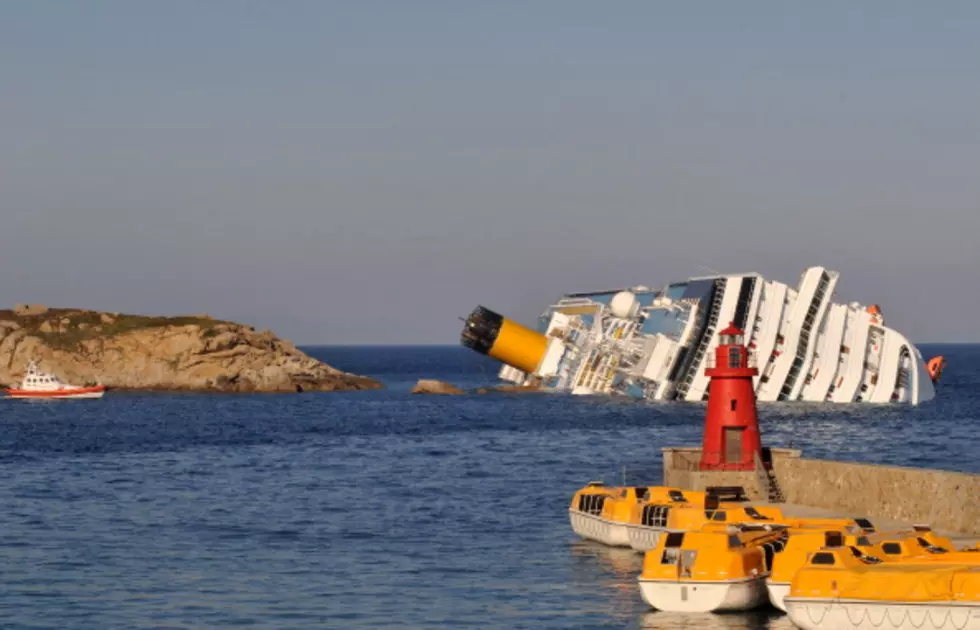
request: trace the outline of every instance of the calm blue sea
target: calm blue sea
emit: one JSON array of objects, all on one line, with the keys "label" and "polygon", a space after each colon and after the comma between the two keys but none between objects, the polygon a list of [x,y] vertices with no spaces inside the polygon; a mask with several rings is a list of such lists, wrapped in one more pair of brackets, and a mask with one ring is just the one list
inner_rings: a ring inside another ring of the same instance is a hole
[{"label": "calm blue sea", "polygon": [[[489,628],[790,628],[786,618],[774,612],[693,618],[646,611],[636,589],[640,556],[576,541],[567,523],[567,504],[574,489],[593,479],[652,484],[660,479],[660,447],[699,443],[703,406],[679,404],[646,404],[551,395],[409,396],[410,386],[420,377],[441,378],[469,387],[493,383],[497,367],[487,359],[456,347],[326,347],[307,350],[337,367],[379,378],[390,386],[384,391],[320,394],[218,396],[112,393],[101,401],[0,403],[0,628],[208,628],[249,625],[262,628],[484,627]],[[945,354],[949,362],[937,401],[916,407],[762,405],[764,441],[803,448],[806,455],[980,472],[980,346],[930,346],[923,354]]]}]

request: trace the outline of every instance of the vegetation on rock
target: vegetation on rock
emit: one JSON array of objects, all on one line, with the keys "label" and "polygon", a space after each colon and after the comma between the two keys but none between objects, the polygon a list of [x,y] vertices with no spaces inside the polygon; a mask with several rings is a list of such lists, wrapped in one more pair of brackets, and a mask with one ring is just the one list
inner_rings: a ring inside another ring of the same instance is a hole
[{"label": "vegetation on rock", "polygon": [[98,381],[111,387],[137,389],[227,391],[328,391],[379,388],[381,384],[371,379],[339,371],[305,354],[288,341],[280,339],[269,331],[257,332],[253,327],[215,319],[205,315],[166,317],[143,316],[75,309],[51,309],[36,305],[19,305],[15,310],[0,310],[0,382],[18,383],[29,361],[39,360],[43,368],[70,382],[79,383]]}]

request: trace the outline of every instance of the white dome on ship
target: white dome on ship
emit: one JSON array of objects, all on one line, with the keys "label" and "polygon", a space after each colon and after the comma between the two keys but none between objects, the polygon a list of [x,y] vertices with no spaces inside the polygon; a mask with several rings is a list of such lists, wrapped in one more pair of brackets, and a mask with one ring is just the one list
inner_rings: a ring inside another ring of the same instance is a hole
[{"label": "white dome on ship", "polygon": [[609,305],[610,311],[614,317],[625,319],[632,318],[635,314],[639,305],[636,297],[631,291],[621,291],[613,296]]}]

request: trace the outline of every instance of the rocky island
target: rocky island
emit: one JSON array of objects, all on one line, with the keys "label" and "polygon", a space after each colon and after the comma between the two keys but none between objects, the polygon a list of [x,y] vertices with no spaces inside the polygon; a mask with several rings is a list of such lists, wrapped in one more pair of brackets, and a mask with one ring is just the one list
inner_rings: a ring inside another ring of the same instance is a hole
[{"label": "rocky island", "polygon": [[372,379],[343,372],[311,357],[269,331],[258,332],[250,326],[215,319],[207,315],[156,317],[28,305],[19,305],[12,310],[0,310],[0,383],[18,384],[30,361],[35,360],[67,382],[78,384],[100,382],[111,388],[129,389],[240,392],[275,392],[336,391],[381,388],[382,384]]}]

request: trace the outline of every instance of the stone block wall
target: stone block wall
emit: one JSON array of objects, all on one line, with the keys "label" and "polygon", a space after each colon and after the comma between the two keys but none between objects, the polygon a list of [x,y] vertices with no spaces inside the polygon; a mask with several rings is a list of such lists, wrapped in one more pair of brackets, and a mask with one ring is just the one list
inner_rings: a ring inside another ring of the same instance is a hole
[{"label": "stone block wall", "polygon": [[[880,518],[918,524],[927,524],[938,530],[975,535],[980,534],[980,475],[976,475],[931,469],[908,468],[827,460],[803,459],[799,450],[785,449],[771,449],[773,471],[787,503],[822,508],[857,517]],[[752,472],[713,472],[697,470],[701,449],[696,447],[663,448],[664,485],[700,490],[712,485],[742,485],[753,500],[765,500],[764,488],[759,487],[760,477]]]},{"label": "stone block wall", "polygon": [[844,511],[859,516],[877,517],[930,525],[935,529],[968,534],[980,534],[980,476],[939,470],[896,467],[825,460],[797,459],[775,459],[774,469],[787,502]]}]

